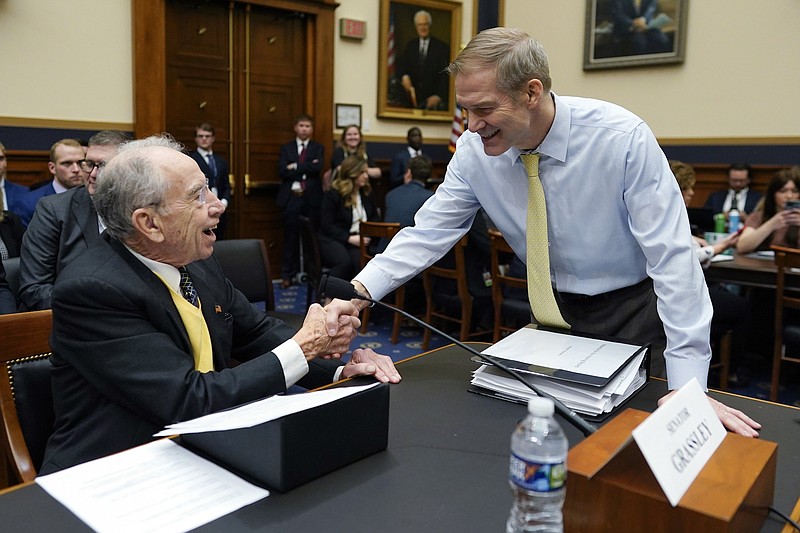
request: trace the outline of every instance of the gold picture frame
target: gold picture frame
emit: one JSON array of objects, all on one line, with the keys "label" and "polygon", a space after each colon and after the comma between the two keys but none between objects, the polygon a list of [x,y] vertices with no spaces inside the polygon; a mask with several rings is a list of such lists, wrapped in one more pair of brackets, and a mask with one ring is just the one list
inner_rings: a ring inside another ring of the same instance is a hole
[{"label": "gold picture frame", "polygon": [[590,70],[684,63],[689,0],[640,0],[638,8],[633,0],[586,0],[585,48],[584,53],[584,70]]},{"label": "gold picture frame", "polygon": [[[452,121],[455,108],[453,82],[443,70],[452,60],[460,47],[461,4],[444,0],[380,0],[380,36],[378,76],[378,117],[432,121]],[[425,34],[423,29],[419,34],[415,22],[415,16],[420,10],[430,14],[429,37],[424,56],[419,50],[420,35]]]}]

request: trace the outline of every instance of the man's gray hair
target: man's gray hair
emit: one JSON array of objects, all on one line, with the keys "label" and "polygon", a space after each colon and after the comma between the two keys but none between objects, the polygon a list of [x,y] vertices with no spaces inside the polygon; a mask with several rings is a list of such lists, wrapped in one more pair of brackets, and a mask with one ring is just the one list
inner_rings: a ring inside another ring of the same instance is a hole
[{"label": "man's gray hair", "polygon": [[90,137],[88,142],[88,146],[105,145],[118,146],[124,143],[131,141],[131,136],[124,132],[117,130],[103,130]]},{"label": "man's gray hair", "polygon": [[121,144],[118,151],[97,179],[95,192],[93,199],[97,212],[103,220],[110,235],[122,240],[130,238],[136,233],[132,221],[132,214],[137,209],[145,207],[154,207],[158,213],[163,214],[163,202],[169,189],[168,179],[152,161],[147,149],[155,147],[162,147],[184,152],[184,146],[167,133]]},{"label": "man's gray hair", "polygon": [[545,92],[549,92],[552,84],[549,72],[548,59],[544,48],[524,31],[512,28],[498,27],[485,30],[472,39],[451,64],[446,68],[446,72],[452,76],[484,69],[495,69],[497,88],[506,93],[513,93],[524,89],[530,79],[537,79],[542,82]]}]

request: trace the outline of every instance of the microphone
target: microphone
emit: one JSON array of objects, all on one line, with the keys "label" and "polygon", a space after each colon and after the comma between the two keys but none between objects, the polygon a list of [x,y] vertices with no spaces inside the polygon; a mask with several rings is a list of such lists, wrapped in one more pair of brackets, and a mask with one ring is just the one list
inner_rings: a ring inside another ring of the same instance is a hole
[{"label": "microphone", "polygon": [[354,286],[348,281],[322,274],[318,293],[327,297],[348,300],[356,299],[370,302],[396,312],[453,343],[473,355],[500,369],[519,381],[536,394],[550,399],[554,402],[555,410],[566,420],[586,436],[588,436],[597,431],[596,427],[586,421],[557,398],[540,390],[513,370],[493,357],[483,354],[469,346],[420,319],[396,307],[371,298],[356,291]]}]

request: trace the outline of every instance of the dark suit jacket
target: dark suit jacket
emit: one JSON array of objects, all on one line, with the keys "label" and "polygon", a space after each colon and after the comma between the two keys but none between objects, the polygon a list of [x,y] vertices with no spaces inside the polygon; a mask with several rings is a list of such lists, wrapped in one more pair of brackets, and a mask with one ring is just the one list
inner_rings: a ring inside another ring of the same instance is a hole
[{"label": "dark suit jacket", "polygon": [[4,219],[0,224],[0,235],[8,251],[10,258],[19,257],[21,245],[25,231],[25,228],[21,221],[20,217],[14,213],[6,210]]},{"label": "dark suit jacket", "polygon": [[[414,226],[414,217],[419,208],[433,195],[433,192],[417,181],[412,181],[407,184],[402,185],[391,190],[386,196],[386,212],[384,218],[384,222],[397,222],[401,224],[401,227]],[[384,251],[389,242],[382,238],[377,250],[380,252]]]},{"label": "dark suit jacket", "polygon": [[56,192],[51,181],[50,183],[29,192],[23,197],[19,214],[23,224],[28,226],[32,218],[38,202],[43,197],[56,194]]},{"label": "dark suit jacket", "polygon": [[[118,241],[105,235],[58,277],[53,295],[52,378],[55,413],[55,430],[48,443],[41,473],[51,472],[152,441],[152,435],[168,424],[201,416],[285,391],[285,380],[281,365],[271,350],[293,336],[294,329],[256,309],[225,277],[214,257],[188,265],[211,337],[215,372],[196,372],[188,336],[166,285]],[[315,361],[309,364],[310,372],[299,384],[314,387],[331,381],[337,363]],[[232,368],[232,359],[242,363]]]},{"label": "dark suit jacket", "polygon": [[16,313],[17,309],[15,299],[5,275],[5,268],[0,260],[0,314]]},{"label": "dark suit jacket", "polygon": [[229,203],[231,199],[231,193],[229,179],[229,169],[227,161],[222,157],[212,152],[212,157],[214,158],[216,169],[216,176],[213,175],[210,167],[205,157],[195,150],[188,152],[188,155],[194,159],[208,180],[209,187],[215,187],[217,191],[217,196],[220,200],[224,199]]},{"label": "dark suit jacket", "polygon": [[[319,143],[309,139],[306,148],[305,163],[299,163],[299,157],[296,140],[292,141],[281,146],[279,158],[279,172],[281,179],[281,183],[276,201],[278,206],[282,209],[286,207],[292,194],[291,189],[293,181],[302,181],[302,176],[306,175],[305,199],[310,207],[319,207],[322,202],[322,185],[321,176],[324,163],[324,147]],[[291,163],[298,163],[296,170],[290,170],[285,167]]]},{"label": "dark suit jacket", "polygon": [[[325,193],[321,209],[320,240],[331,240],[346,244],[349,237],[353,220],[351,207],[344,207],[344,200],[338,191],[331,189]],[[377,221],[379,218],[376,204],[373,198],[362,193],[361,200],[369,221]]]},{"label": "dark suit jacket", "polygon": [[427,53],[424,63],[420,64],[419,57],[419,39],[415,37],[407,43],[398,65],[398,76],[409,75],[415,90],[418,107],[424,108],[426,98],[432,95],[438,95],[442,100],[439,110],[444,110],[448,109],[449,95],[449,76],[443,71],[450,64],[450,52],[449,45],[434,37],[430,37]]},{"label": "dark suit jacket", "polygon": [[[5,187],[7,206],[6,204],[5,209],[14,213],[21,217],[26,212],[25,205],[25,197],[29,194],[29,190],[27,187],[11,182],[6,179],[4,189]],[[24,225],[28,225],[26,221]],[[29,217],[27,221],[31,220]]]},{"label": "dark suit jacket", "polygon": [[[713,209],[714,213],[719,213],[723,212],[723,205],[730,190],[724,190],[722,191],[717,191],[709,195],[704,206]],[[758,202],[762,196],[761,194],[749,188],[745,201],[745,212],[749,214],[754,211]]]},{"label": "dark suit jacket", "polygon": [[83,185],[61,194],[48,196],[40,201],[23,239],[20,264],[20,292],[21,308],[28,311],[51,308],[51,293],[54,282],[66,266],[86,251],[89,245],[96,241],[99,235],[97,214],[87,190]]},{"label": "dark suit jacket", "polygon": [[391,188],[399,186],[403,183],[403,178],[407,169],[408,163],[411,158],[411,154],[409,153],[408,146],[405,146],[402,150],[397,152],[392,158],[389,182]]}]

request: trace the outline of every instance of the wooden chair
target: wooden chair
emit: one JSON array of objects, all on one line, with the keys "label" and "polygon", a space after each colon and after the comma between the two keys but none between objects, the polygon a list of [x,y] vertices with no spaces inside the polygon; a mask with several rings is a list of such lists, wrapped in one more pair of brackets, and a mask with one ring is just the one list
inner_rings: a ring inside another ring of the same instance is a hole
[{"label": "wooden chair", "polygon": [[720,372],[719,383],[720,390],[727,390],[729,386],[730,363],[733,331],[729,329],[719,336],[718,344],[716,340],[711,342],[717,344],[715,351],[718,353],[718,360],[710,364],[709,368],[712,369],[718,368]]},{"label": "wooden chair", "polygon": [[308,217],[302,215],[298,217],[300,223],[301,251],[303,267],[308,279],[308,287],[306,301],[306,307],[309,308],[312,302],[319,302],[319,297],[318,290],[322,275],[330,270],[322,266],[321,255],[317,236],[312,223]]},{"label": "wooden chair", "polygon": [[516,299],[507,299],[504,295],[504,288],[520,289],[527,291],[527,279],[510,276],[506,273],[501,272],[501,255],[514,254],[513,250],[508,244],[499,230],[489,229],[489,234],[491,242],[492,280],[492,294],[494,309],[494,323],[493,342],[499,342],[503,332],[513,332],[517,328],[506,325],[510,319],[530,321],[531,311],[529,302]]},{"label": "wooden chair", "polygon": [[265,245],[263,239],[230,239],[218,241],[214,245],[214,255],[222,268],[225,275],[239,291],[243,293],[251,303],[264,303],[264,308],[268,315],[278,318],[298,330],[302,327],[304,316],[295,314],[276,311],[274,296],[274,289],[270,273],[270,265]]},{"label": "wooden chair", "polygon": [[[430,323],[434,317],[460,325],[459,340],[465,341],[472,337],[491,333],[491,331],[471,331],[473,306],[473,297],[469,291],[466,276],[465,249],[468,244],[468,235],[464,235],[452,249],[455,259],[455,268],[448,268],[434,264],[423,272],[423,281],[426,298],[426,308],[425,321]],[[440,293],[434,294],[436,278],[454,280],[456,284],[456,295],[447,295]],[[428,350],[431,332],[426,328],[423,339],[423,349]],[[460,313],[456,316],[447,312],[447,307],[454,308],[460,308]]]},{"label": "wooden chair", "polygon": [[[366,221],[359,224],[360,242],[361,265],[362,269],[374,256],[370,251],[370,247],[366,244],[365,238],[370,238],[373,250],[377,245],[379,240],[383,238],[390,240],[401,228],[399,223],[374,222]],[[392,344],[397,344],[399,337],[399,333],[402,317],[399,313],[394,313],[393,326],[391,340]],[[394,292],[394,305],[401,309],[403,308],[405,291],[404,286],[400,286]],[[366,333],[370,315],[370,307],[366,307],[362,312],[362,321],[361,334]]]},{"label": "wooden chair", "polygon": [[28,482],[33,480],[41,466],[47,441],[53,430],[54,413],[50,379],[51,366],[49,360],[51,350],[49,342],[52,326],[52,311],[47,310],[23,313],[0,315],[0,359],[5,367],[0,378],[0,413],[3,423],[3,446],[5,450],[4,470],[11,475],[0,476],[0,483]]},{"label": "wooden chair", "polygon": [[789,248],[780,246],[771,246],[775,254],[775,262],[777,269],[776,277],[775,322],[775,335],[770,400],[777,402],[780,372],[782,362],[800,363],[800,358],[787,355],[787,350],[796,352],[800,347],[800,323],[792,323],[787,321],[785,309],[800,309],[800,296],[787,290],[785,277],[788,270],[800,268],[800,249]]}]

